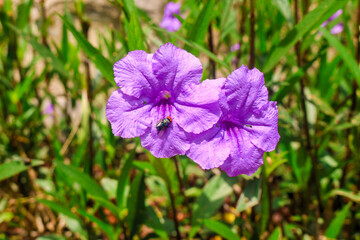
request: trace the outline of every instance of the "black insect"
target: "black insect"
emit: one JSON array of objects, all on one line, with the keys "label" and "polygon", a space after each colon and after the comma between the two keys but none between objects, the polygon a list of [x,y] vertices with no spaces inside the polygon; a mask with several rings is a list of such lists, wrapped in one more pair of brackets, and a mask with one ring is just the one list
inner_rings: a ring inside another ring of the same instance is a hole
[{"label": "black insect", "polygon": [[173,121],[171,117],[169,116],[166,117],[166,118],[159,121],[156,126],[157,130],[160,131],[163,129],[167,128],[172,122]]}]

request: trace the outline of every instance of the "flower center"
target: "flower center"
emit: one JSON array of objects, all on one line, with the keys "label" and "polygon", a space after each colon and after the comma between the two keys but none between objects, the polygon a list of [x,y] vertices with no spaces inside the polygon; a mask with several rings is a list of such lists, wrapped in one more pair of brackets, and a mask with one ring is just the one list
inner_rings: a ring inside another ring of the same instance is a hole
[{"label": "flower center", "polygon": [[159,103],[163,103],[162,104],[170,102],[171,98],[171,95],[169,91],[165,90],[161,91],[160,92],[156,98],[156,101],[159,105]]},{"label": "flower center", "polygon": [[161,95],[163,99],[169,99],[171,96],[170,92],[166,91],[168,90],[164,90],[160,92],[160,96]]}]

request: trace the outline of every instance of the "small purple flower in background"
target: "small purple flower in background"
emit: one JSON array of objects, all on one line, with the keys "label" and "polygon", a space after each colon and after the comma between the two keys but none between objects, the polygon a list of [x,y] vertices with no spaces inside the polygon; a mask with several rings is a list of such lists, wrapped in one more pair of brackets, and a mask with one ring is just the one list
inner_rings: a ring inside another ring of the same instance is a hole
[{"label": "small purple flower in background", "polygon": [[344,27],[343,23],[340,23],[336,25],[329,31],[334,35],[334,34],[338,34],[342,32],[343,32],[344,28]]},{"label": "small purple flower in background", "polygon": [[[159,48],[154,54],[148,54],[144,51],[137,50],[128,53],[128,55],[114,64],[115,82],[120,89],[113,92],[108,101],[106,109],[106,115],[111,124],[114,135],[126,138],[140,137],[143,147],[147,149],[156,157],[165,158],[177,155],[184,155],[190,147],[191,139],[189,134],[197,134],[209,129],[218,121],[220,116],[219,94],[223,81],[207,80],[200,83],[203,69],[199,59],[184,50],[177,48],[169,42]],[[166,120],[169,115],[171,120]]]},{"label": "small purple flower in background", "polygon": [[179,30],[181,26],[181,22],[173,15],[175,14],[180,15],[180,7],[181,7],[180,3],[168,2],[170,3],[167,3],[164,9],[164,13],[163,18],[160,24],[160,27],[165,29],[170,32],[175,32]]},{"label": "small purple flower in background", "polygon": [[46,108],[45,107],[42,111],[42,114],[45,115],[53,116],[54,111],[54,107],[52,103],[49,103]]},{"label": "small purple flower in background", "polygon": [[[240,45],[241,44],[237,43],[235,44],[230,47],[230,51],[233,52],[240,50]],[[232,60],[232,62],[236,67],[238,64],[239,60],[237,56],[234,56]]]},{"label": "small purple flower in background", "polygon": [[[328,23],[334,20],[340,16],[343,12],[343,10],[341,9],[339,10],[333,14],[330,18],[321,24],[321,27],[325,27]],[[340,23],[336,25],[331,29],[330,33],[331,32],[333,34],[337,34],[342,32],[344,28],[344,25],[341,23]]]},{"label": "small purple flower in background", "polygon": [[230,47],[230,51],[232,52],[236,51],[240,49],[240,45],[241,44],[238,43],[234,44],[234,45]]},{"label": "small purple flower in background", "polygon": [[264,84],[264,75],[256,68],[250,70],[245,66],[241,66],[240,68],[232,72],[226,80],[220,95],[220,103],[222,114],[217,124],[202,134],[193,136],[196,140],[192,143],[187,155],[204,169],[220,167],[231,177],[241,174],[252,175],[263,163],[263,155],[265,151],[273,151],[278,143],[280,137],[278,133],[278,113],[276,102],[268,101],[268,91]]}]

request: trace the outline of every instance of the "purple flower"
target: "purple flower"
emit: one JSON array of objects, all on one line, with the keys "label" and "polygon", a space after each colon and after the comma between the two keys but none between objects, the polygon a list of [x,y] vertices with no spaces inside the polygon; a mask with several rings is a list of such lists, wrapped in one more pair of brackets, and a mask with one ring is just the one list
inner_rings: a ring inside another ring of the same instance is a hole
[{"label": "purple flower", "polygon": [[280,137],[278,133],[278,113],[276,102],[268,101],[268,91],[264,84],[264,75],[256,68],[249,70],[246,66],[242,66],[230,74],[223,85],[220,95],[220,103],[222,114],[218,122],[212,128],[201,134],[193,137],[197,139],[192,143],[187,155],[204,169],[216,168],[220,166],[229,176],[236,176],[240,174],[252,175],[263,163],[263,153],[266,151],[273,151],[278,143]]},{"label": "purple flower", "polygon": [[340,16],[343,12],[343,10],[341,9],[339,10],[333,14],[330,18],[321,24],[321,27],[324,27],[325,26],[330,22]]},{"label": "purple flower", "polygon": [[[334,20],[340,16],[343,12],[343,11],[344,10],[340,9],[327,20],[321,24],[321,27],[325,27],[328,23]],[[330,33],[331,32],[333,34],[337,34],[342,32],[344,28],[344,25],[341,23],[340,23],[336,25],[331,29]]]},{"label": "purple flower", "polygon": [[175,32],[179,30],[181,26],[181,22],[173,15],[175,14],[180,15],[180,7],[181,7],[180,3],[168,2],[165,7],[164,12],[163,18],[160,24],[160,27],[165,29],[170,32]]},{"label": "purple flower", "polygon": [[48,115],[53,116],[54,111],[54,107],[52,103],[49,103],[46,108],[43,109],[42,112],[43,115]]},{"label": "purple flower", "polygon": [[[190,147],[191,139],[190,134],[197,134],[209,129],[219,120],[220,114],[219,95],[222,82],[210,80],[205,81],[200,84],[202,73],[202,66],[199,60],[191,54],[168,43],[159,48],[154,54],[148,54],[144,51],[132,51],[125,57],[114,64],[115,81],[120,89],[113,92],[108,101],[106,109],[106,115],[111,124],[114,135],[126,138],[140,137],[143,147],[147,149],[156,157],[163,158],[185,154]],[[162,130],[157,130],[156,125],[168,116],[172,117],[172,122]]]},{"label": "purple flower", "polygon": [[344,25],[342,23],[340,23],[336,25],[329,31],[334,35],[335,34],[337,34],[341,33],[344,29]]},{"label": "purple flower", "polygon": [[234,45],[230,47],[230,51],[232,52],[236,51],[240,49],[240,45],[241,44],[238,43],[234,44]]}]

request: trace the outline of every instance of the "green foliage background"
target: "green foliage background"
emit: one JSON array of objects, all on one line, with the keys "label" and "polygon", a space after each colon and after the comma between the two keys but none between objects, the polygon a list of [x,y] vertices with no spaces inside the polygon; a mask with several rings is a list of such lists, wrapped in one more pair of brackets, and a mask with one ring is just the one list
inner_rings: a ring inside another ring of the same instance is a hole
[{"label": "green foliage background", "polygon": [[[0,3],[0,239],[7,239],[185,239],[322,239],[327,238],[360,239],[360,172],[359,109],[360,57],[359,48],[360,2],[355,0],[206,0],[186,0],[182,2],[181,29],[174,34],[160,28],[147,12],[137,7],[133,0],[108,0],[108,5],[118,13],[112,24],[96,27],[87,10],[88,4],[80,0],[64,1],[62,10],[58,13],[47,13],[46,1],[23,0],[15,2],[5,0]],[[112,64],[134,49],[143,49],[150,53],[169,41],[201,58],[204,68],[203,78],[225,77],[240,65],[250,65],[253,58],[255,66],[264,73],[271,100],[278,102],[280,140],[276,151],[264,154],[264,164],[252,177],[242,176],[231,178],[217,169],[205,172],[185,156],[168,159],[156,159],[141,146],[139,139],[122,139],[113,135],[105,114],[106,102],[112,91],[116,89],[112,70]],[[343,9],[343,14],[325,27],[319,26],[339,9]],[[328,30],[340,22],[344,23],[344,32],[333,36]],[[62,23],[55,38],[50,29],[56,21]],[[53,103],[55,110],[53,114],[43,114],[48,105]],[[240,42],[241,49],[231,53],[230,46]],[[96,31],[95,41],[90,41],[90,30]],[[41,12],[37,18],[31,17],[34,10]],[[62,89],[61,94],[54,94],[54,89]]]}]

